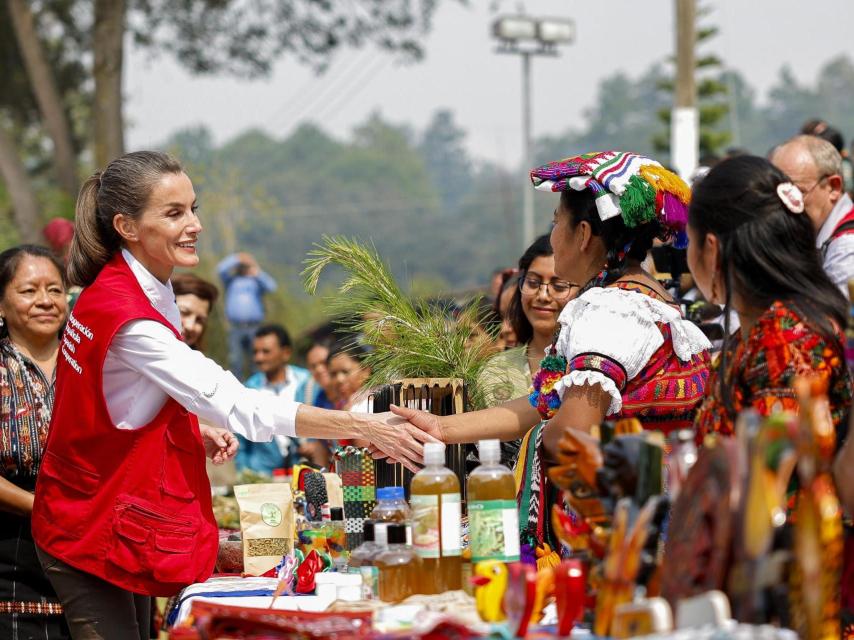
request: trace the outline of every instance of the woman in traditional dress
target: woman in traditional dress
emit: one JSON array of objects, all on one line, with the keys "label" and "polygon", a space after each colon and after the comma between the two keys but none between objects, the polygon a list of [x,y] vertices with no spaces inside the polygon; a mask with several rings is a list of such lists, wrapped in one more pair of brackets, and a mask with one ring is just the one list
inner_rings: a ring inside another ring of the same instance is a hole
[{"label": "woman in traditional dress", "polygon": [[638,417],[644,428],[668,432],[691,426],[709,374],[709,342],[696,326],[687,321],[663,287],[640,266],[655,239],[683,242],[690,193],[685,182],[653,160],[631,153],[614,151],[581,155],[546,165],[530,172],[535,188],[561,193],[551,234],[556,276],[580,289],[559,315],[560,333],[535,378],[532,398],[521,398],[491,409],[441,418],[399,407],[393,411],[449,442],[470,442],[480,438],[524,439],[516,471],[520,496],[522,542],[543,549],[550,541],[548,509],[550,488],[545,466],[555,458],[558,443],[566,427],[587,431],[607,418]]},{"label": "woman in traditional dress", "polygon": [[[762,157],[742,156],[721,162],[696,186],[689,216],[688,264],[698,287],[709,302],[724,305],[726,318],[731,308],[738,314],[740,329],[729,337],[708,386],[707,396],[697,415],[696,434],[699,442],[707,434],[733,435],[736,415],[749,408],[764,416],[783,410],[797,413],[800,407],[793,383],[798,376],[819,381],[827,396],[838,448],[851,460],[848,428],[852,397],[852,377],[845,360],[843,331],[849,314],[847,301],[822,268],[812,225],[804,210],[804,195],[782,172]],[[854,529],[849,511],[845,523],[845,556],[842,581],[843,622],[849,634],[854,633]],[[849,481],[837,463],[836,482]],[[850,487],[841,486],[843,500],[851,495]]]},{"label": "woman in traditional dress", "polygon": [[51,640],[69,637],[59,601],[39,562],[31,532],[31,517],[34,491],[52,414],[56,363],[59,350],[59,332],[67,316],[68,306],[63,267],[50,251],[42,247],[24,245],[9,249],[0,254],[0,513],[0,637],[10,640],[25,640],[36,638]]}]

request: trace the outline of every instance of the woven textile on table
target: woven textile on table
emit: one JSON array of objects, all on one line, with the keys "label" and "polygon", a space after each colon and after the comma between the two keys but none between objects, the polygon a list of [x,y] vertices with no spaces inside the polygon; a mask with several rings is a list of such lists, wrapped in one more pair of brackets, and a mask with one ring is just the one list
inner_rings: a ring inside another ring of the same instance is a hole
[{"label": "woven textile on table", "polygon": [[349,548],[354,549],[363,542],[363,528],[364,520],[368,518],[376,503],[376,478],[374,468],[374,462],[368,450],[352,447],[340,449],[336,454],[336,471],[341,478],[344,501],[345,529]]}]

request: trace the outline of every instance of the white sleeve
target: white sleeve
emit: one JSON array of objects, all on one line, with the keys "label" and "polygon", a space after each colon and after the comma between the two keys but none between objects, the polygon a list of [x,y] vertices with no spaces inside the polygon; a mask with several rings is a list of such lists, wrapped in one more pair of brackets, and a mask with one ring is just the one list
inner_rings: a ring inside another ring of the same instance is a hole
[{"label": "white sleeve", "polygon": [[567,359],[567,374],[554,386],[561,398],[568,387],[599,384],[612,398],[607,415],[618,414],[622,407],[622,393],[627,383],[638,375],[665,339],[656,323],[656,316],[641,299],[649,297],[617,289],[600,289],[590,291],[566,306],[558,319],[562,326],[556,344],[557,352]]},{"label": "white sleeve", "polygon": [[849,294],[848,289],[848,281],[854,278],[854,234],[848,234],[833,240],[829,245],[823,261],[823,268],[834,284],[840,289],[847,299]]},{"label": "white sleeve", "polygon": [[295,421],[299,403],[244,387],[231,372],[226,371],[213,361],[176,338],[166,326],[151,320],[135,320],[122,327],[114,337],[109,350],[113,357],[155,385],[186,409],[207,423],[228,429],[253,441],[270,441],[274,435],[295,436]]}]

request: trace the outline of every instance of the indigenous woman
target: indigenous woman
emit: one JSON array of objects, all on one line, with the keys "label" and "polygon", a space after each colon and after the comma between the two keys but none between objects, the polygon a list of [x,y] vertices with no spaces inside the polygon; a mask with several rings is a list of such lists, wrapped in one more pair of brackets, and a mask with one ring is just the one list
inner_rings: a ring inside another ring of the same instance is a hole
[{"label": "indigenous woman", "polygon": [[[737,312],[741,327],[726,343],[717,368],[709,382],[707,396],[697,416],[696,429],[698,441],[710,433],[733,435],[735,418],[741,410],[752,408],[764,416],[783,410],[798,412],[799,406],[793,386],[796,377],[818,379],[827,392],[832,419],[843,454],[850,457],[850,443],[845,444],[852,396],[852,378],[845,362],[843,329],[847,319],[847,301],[822,268],[814,243],[814,231],[804,209],[804,194],[780,171],[763,158],[742,155],[720,163],[697,185],[690,208],[688,262],[695,281],[708,301],[725,306],[725,318],[731,308]],[[846,527],[846,556],[842,598],[849,626],[854,622],[854,547],[850,520]],[[841,493],[843,499],[851,494],[846,486]],[[837,465],[837,481],[844,480]]]},{"label": "indigenous woman", "polygon": [[[364,437],[411,466],[420,459],[421,442],[431,438],[389,418],[321,410],[246,389],[230,374],[180,339],[181,324],[170,281],[173,268],[197,266],[196,243],[201,230],[192,183],[176,160],[159,152],[134,152],[121,157],[85,181],[78,198],[69,272],[71,281],[85,287],[66,326],[58,365],[55,405],[33,509],[33,534],[42,564],[61,601],[74,638],[147,638],[150,595],[171,595],[187,584],[207,579],[215,564],[218,542],[204,462],[204,442],[209,443],[212,457],[232,457],[236,442],[231,429],[253,440],[269,441],[274,435],[318,437]],[[199,427],[197,416],[213,427]]]},{"label": "indigenous woman", "polygon": [[467,442],[492,436],[508,440],[526,435],[516,470],[520,494],[522,542],[543,549],[549,543],[549,486],[544,467],[555,457],[559,440],[567,427],[586,431],[606,418],[637,417],[646,429],[669,431],[691,426],[708,378],[709,342],[696,326],[685,320],[662,286],[640,266],[655,239],[683,242],[690,190],[682,180],[653,160],[630,153],[614,151],[586,154],[546,165],[530,172],[536,188],[560,193],[551,238],[557,277],[579,287],[579,293],[567,303],[559,317],[560,333],[535,377],[530,408],[527,397],[479,412],[439,418],[401,408],[394,411],[425,428],[438,431],[445,442]]},{"label": "indigenous woman", "polygon": [[733,308],[738,314],[741,329],[730,338],[720,360],[721,364],[710,380],[708,393],[695,422],[698,439],[711,432],[732,435],[736,413],[750,407],[765,415],[781,410],[798,411],[798,402],[792,387],[796,376],[818,376],[827,387],[833,421],[841,437],[847,430],[846,417],[851,403],[851,380],[845,363],[843,330],[847,319],[847,301],[824,273],[813,246],[810,222],[803,209],[803,196],[782,172],[760,157],[742,156],[720,163],[697,185],[690,210],[688,262],[696,284],[708,301],[725,306],[725,318]]},{"label": "indigenous woman", "polygon": [[25,245],[0,252],[0,512],[0,637],[12,640],[69,638],[59,601],[39,562],[31,533],[33,495],[47,437],[54,400],[55,369],[59,347],[59,331],[67,316],[67,299],[62,267],[52,253],[42,247]]},{"label": "indigenous woman", "polygon": [[[539,368],[539,363],[554,339],[560,313],[573,291],[571,284],[556,277],[554,257],[548,234],[534,240],[519,260],[519,275],[513,278],[515,283],[507,312],[507,319],[520,346],[501,352],[491,359],[488,371],[495,371],[495,384],[489,390],[489,406],[528,394],[532,383],[532,376]],[[502,463],[513,468],[516,462],[521,440],[502,443]]]}]

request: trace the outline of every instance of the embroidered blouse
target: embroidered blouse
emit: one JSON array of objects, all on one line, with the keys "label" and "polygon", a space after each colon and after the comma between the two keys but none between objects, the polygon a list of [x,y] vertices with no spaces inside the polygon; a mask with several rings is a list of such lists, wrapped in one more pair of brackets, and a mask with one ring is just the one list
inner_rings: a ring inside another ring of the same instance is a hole
[{"label": "embroidered blouse", "polygon": [[33,490],[48,432],[54,397],[54,381],[49,381],[40,368],[18,351],[7,337],[0,341],[0,475],[14,484],[29,491]]},{"label": "embroidered blouse", "polygon": [[[684,319],[677,306],[666,301],[653,289],[643,283],[620,281],[606,288],[592,288],[567,304],[559,318],[561,329],[555,344],[556,353],[566,359],[566,373],[553,387],[562,398],[566,389],[574,385],[597,384],[612,398],[606,416],[616,418],[638,418],[646,429],[667,432],[692,426],[696,410],[702,400],[709,376],[710,342],[695,325]],[[525,435],[516,468],[517,499],[520,507],[520,535],[524,549],[548,556],[557,546],[552,534],[549,511],[554,495],[546,471],[543,431],[546,422],[542,422]]]},{"label": "embroidered blouse", "polygon": [[840,442],[847,428],[846,416],[852,400],[852,380],[843,355],[844,335],[837,329],[837,340],[829,341],[804,321],[796,307],[777,300],[761,315],[745,342],[740,332],[734,335],[735,344],[731,348],[730,382],[732,414],[727,411],[721,393],[719,381],[720,372],[715,368],[709,382],[709,392],[698,413],[695,426],[698,443],[709,433],[734,434],[733,415],[750,406],[764,416],[783,410],[798,412],[799,406],[792,385],[795,377],[802,375],[818,375],[826,381],[832,418]]},{"label": "embroidered blouse", "polygon": [[649,429],[661,430],[666,434],[675,429],[690,428],[693,423],[694,411],[702,399],[709,373],[709,341],[697,326],[683,318],[678,306],[665,301],[655,290],[640,282],[620,281],[609,287],[591,289],[566,305],[559,318],[561,329],[555,345],[557,351],[567,362],[566,375],[554,385],[561,399],[567,388],[574,385],[597,384],[612,397],[606,416],[626,418],[636,417]]}]

